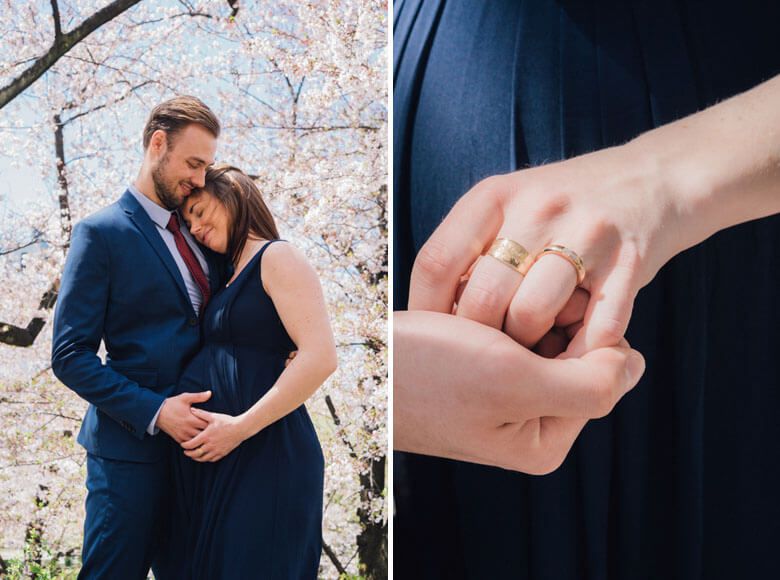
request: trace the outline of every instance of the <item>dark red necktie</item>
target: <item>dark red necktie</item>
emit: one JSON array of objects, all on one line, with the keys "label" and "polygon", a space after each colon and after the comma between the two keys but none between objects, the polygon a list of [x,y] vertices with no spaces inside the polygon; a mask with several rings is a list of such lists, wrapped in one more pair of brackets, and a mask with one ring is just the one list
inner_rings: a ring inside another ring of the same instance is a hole
[{"label": "dark red necktie", "polygon": [[173,233],[177,249],[196,283],[201,291],[202,295],[202,303],[200,309],[201,314],[204,311],[210,297],[210,290],[207,278],[196,257],[180,230],[180,226],[177,213],[173,212],[166,228]]}]

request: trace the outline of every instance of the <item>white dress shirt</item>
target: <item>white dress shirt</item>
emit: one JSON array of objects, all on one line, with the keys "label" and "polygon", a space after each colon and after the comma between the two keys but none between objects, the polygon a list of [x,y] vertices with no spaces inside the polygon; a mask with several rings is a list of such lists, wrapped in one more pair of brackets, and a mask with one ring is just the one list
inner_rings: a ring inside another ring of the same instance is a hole
[{"label": "white dress shirt", "polygon": [[[199,312],[203,298],[200,290],[176,246],[174,234],[166,228],[172,212],[158,205],[139,191],[132,183],[127,188],[147,213],[152,221],[175,261],[185,283],[186,288],[195,313]],[[209,272],[208,265],[201,250],[185,225],[179,229],[196,257],[208,280]],[[155,435],[160,431],[156,424],[162,404],[147,428],[147,432],[151,435]],[[179,215],[179,222],[183,225],[183,221]]]}]

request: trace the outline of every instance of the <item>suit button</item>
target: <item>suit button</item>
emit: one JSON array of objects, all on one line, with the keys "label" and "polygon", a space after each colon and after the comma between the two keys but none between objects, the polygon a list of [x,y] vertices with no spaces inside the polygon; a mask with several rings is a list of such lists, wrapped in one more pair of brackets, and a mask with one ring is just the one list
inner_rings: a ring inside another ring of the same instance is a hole
[{"label": "suit button", "polygon": [[195,318],[191,318],[188,320],[188,324],[193,327],[198,325],[198,320]]}]

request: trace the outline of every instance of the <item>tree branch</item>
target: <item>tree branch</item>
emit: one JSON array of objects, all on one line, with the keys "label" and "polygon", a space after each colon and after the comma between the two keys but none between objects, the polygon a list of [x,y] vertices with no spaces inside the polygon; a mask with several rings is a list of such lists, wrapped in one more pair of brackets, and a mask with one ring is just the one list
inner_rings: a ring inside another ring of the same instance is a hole
[{"label": "tree branch", "polygon": [[247,127],[254,129],[281,130],[292,130],[304,132],[327,132],[334,131],[357,130],[363,131],[378,132],[381,128],[368,125],[334,125],[332,126],[326,125],[262,125],[253,123]]},{"label": "tree branch", "polygon": [[5,250],[0,250],[0,256],[7,255],[23,249],[33,245],[37,243],[40,239],[40,235],[36,235],[33,239],[28,242],[14,248]]},{"label": "tree branch", "polygon": [[123,95],[111,101],[103,103],[92,108],[76,114],[61,122],[62,126],[65,126],[77,119],[102,109],[110,105],[118,104],[120,102],[126,99],[139,89],[154,82],[151,80],[146,80],[133,86]]},{"label": "tree branch", "polygon": [[[25,347],[31,346],[43,328],[46,321],[42,318],[35,316],[25,328],[6,323],[0,322],[0,343],[4,343],[12,346]],[[51,310],[56,302],[59,288],[59,279],[56,279],[44,294],[39,304],[39,310]]]},{"label": "tree branch", "polygon": [[52,14],[54,22],[55,34],[55,44],[61,40],[62,34],[61,24],[59,11],[58,4],[57,0],[51,0],[52,10]]},{"label": "tree branch", "polygon": [[325,542],[323,537],[322,543],[323,550],[328,557],[336,568],[340,576],[343,575],[347,575],[347,570],[341,563],[332,548]]},{"label": "tree branch", "polygon": [[188,17],[201,17],[209,19],[214,17],[208,13],[190,10],[190,11],[159,18],[146,20],[132,23],[131,27],[133,28],[150,24],[153,24],[161,22],[165,20],[171,20],[175,18]]},{"label": "tree branch", "polygon": [[[141,0],[116,0],[109,5],[98,11],[88,18],[79,26],[71,32],[56,37],[54,42],[47,52],[36,60],[33,64],[7,85],[0,90],[0,110],[32,84],[77,44],[97,29],[139,2]],[[53,8],[57,3],[53,0]]]},{"label": "tree branch", "polygon": [[40,311],[41,310],[51,310],[54,306],[58,295],[60,281],[58,277],[52,284],[42,297],[38,307]]},{"label": "tree branch", "polygon": [[0,323],[0,342],[13,346],[28,347],[32,345],[45,324],[45,322],[42,318],[34,317],[26,328],[16,326],[5,323]]},{"label": "tree branch", "polygon": [[[335,425],[340,428],[341,422],[340,418],[337,413],[334,405],[329,395],[325,395],[325,401],[327,406]],[[349,450],[349,455],[354,459],[359,459],[353,445],[346,437],[342,431],[340,434],[340,438],[345,445]]]}]

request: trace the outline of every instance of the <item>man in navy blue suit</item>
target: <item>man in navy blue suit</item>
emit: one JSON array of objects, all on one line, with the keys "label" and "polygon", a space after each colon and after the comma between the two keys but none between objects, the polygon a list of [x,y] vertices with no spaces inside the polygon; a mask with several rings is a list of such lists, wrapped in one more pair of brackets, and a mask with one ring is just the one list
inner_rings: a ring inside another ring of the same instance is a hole
[{"label": "man in navy blue suit", "polygon": [[[87,496],[81,578],[145,579],[151,566],[157,578],[167,578],[164,543],[170,492],[169,473],[170,440],[160,430],[179,443],[194,436],[207,425],[191,413],[191,405],[209,399],[208,384],[202,392],[171,396],[179,374],[200,346],[199,315],[224,278],[224,264],[217,256],[198,246],[180,222],[176,210],[194,188],[204,186],[205,170],[214,160],[221,125],[211,110],[197,98],[185,96],[165,101],[152,111],[143,132],[144,160],[137,177],[117,202],[79,222],[73,232],[71,246],[64,270],[54,322],[52,369],[61,381],[90,403],[77,440],[87,451]],[[103,340],[107,354],[105,364],[96,353]]]}]

